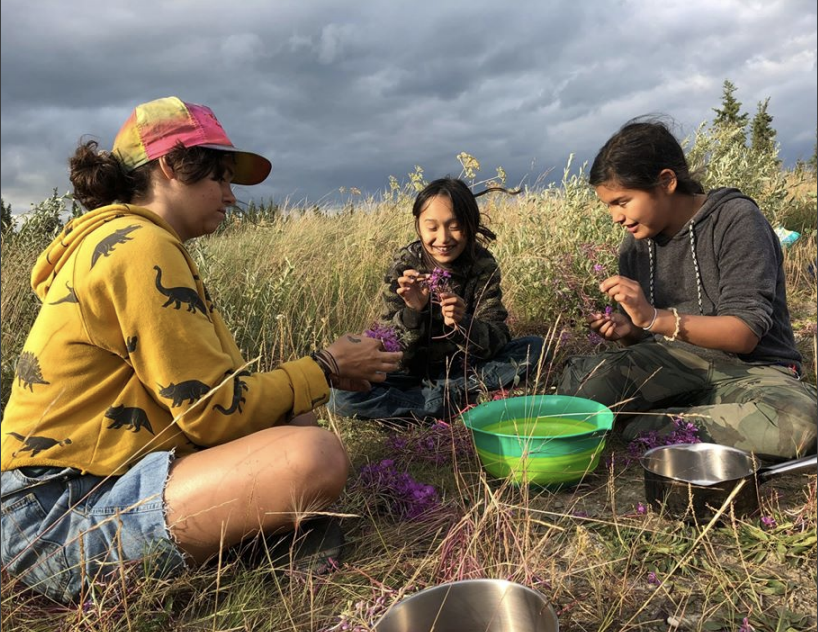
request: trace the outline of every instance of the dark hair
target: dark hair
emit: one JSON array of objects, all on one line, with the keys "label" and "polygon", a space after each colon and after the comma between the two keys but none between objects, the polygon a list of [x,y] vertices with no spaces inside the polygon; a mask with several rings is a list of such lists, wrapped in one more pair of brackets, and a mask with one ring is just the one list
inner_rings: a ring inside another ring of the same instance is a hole
[{"label": "dark hair", "polygon": [[650,190],[660,185],[659,174],[663,169],[670,169],[676,174],[677,189],[680,193],[691,195],[704,192],[702,185],[691,173],[682,147],[665,122],[654,117],[639,117],[628,122],[606,142],[595,157],[589,175],[589,183],[594,187],[610,182],[627,189]]},{"label": "dark hair", "polygon": [[419,222],[421,214],[430,200],[440,195],[448,197],[452,204],[453,213],[458,222],[462,225],[467,241],[467,252],[473,256],[476,243],[478,239],[485,244],[496,239],[496,234],[483,224],[483,218],[477,203],[476,197],[462,180],[448,176],[432,181],[416,196],[412,211],[415,221],[415,228],[419,235]]},{"label": "dark hair", "polygon": [[[115,155],[107,151],[98,151],[98,141],[91,140],[80,144],[74,154],[69,160],[70,173],[69,177],[74,189],[74,198],[88,210],[115,203],[129,203],[148,192],[151,182],[151,174],[157,163],[152,161],[127,173]],[[183,183],[192,184],[209,177],[221,179],[234,158],[231,153],[202,147],[186,148],[180,144],[164,157]]]}]

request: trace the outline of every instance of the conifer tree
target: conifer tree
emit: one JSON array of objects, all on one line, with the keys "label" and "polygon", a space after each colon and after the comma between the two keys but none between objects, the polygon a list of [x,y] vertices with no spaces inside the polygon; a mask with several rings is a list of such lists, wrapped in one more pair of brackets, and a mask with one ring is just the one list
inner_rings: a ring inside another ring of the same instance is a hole
[{"label": "conifer tree", "polygon": [[14,222],[11,211],[11,204],[6,204],[4,200],[0,199],[0,207],[1,211],[0,223],[1,221],[0,231],[4,234],[13,227]]},{"label": "conifer tree", "polygon": [[746,113],[740,113],[742,103],[734,97],[736,86],[726,79],[723,84],[722,105],[722,109],[712,108],[717,115],[713,122],[713,127],[723,129],[733,129],[737,128],[743,130],[746,128],[750,116]]},{"label": "conifer tree", "polygon": [[753,151],[768,153],[772,153],[775,149],[775,142],[776,132],[771,125],[773,118],[768,112],[768,108],[770,97],[767,97],[764,101],[758,103],[757,111],[751,123],[751,147]]}]

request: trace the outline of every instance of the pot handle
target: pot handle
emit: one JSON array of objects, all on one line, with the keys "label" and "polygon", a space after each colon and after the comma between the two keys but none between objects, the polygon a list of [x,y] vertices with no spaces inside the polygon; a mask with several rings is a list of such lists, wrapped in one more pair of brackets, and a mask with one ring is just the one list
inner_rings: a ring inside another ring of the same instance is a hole
[{"label": "pot handle", "polygon": [[761,468],[757,472],[758,478],[762,480],[766,480],[771,477],[780,474],[792,472],[797,472],[809,469],[815,469],[818,464],[818,455],[813,455]]}]

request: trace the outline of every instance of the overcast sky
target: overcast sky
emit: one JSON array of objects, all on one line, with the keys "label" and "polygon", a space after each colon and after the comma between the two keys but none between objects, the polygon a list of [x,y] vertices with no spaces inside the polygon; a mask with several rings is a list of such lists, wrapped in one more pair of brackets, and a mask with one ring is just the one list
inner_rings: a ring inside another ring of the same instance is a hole
[{"label": "overcast sky", "polygon": [[264,184],[235,190],[240,200],[301,202],[333,199],[341,186],[376,194],[388,188],[390,174],[404,182],[418,164],[427,180],[461,173],[457,155],[467,151],[482,163],[478,178],[492,177],[501,165],[511,183],[532,185],[561,175],[572,153],[577,164],[591,160],[600,146],[626,120],[645,113],[665,113],[677,120],[682,136],[713,117],[727,78],[738,88],[735,95],[751,118],[767,96],[782,159],[788,165],[812,155],[816,139],[816,11],[814,0],[541,0],[529,2],[472,0],[358,1],[345,3],[328,0],[3,0],[1,27],[2,198],[19,214],[57,191],[68,193],[67,162],[81,136],[90,135],[108,150],[117,131],[136,104],[169,95],[211,106],[236,146],[261,153],[271,159],[274,171]]}]

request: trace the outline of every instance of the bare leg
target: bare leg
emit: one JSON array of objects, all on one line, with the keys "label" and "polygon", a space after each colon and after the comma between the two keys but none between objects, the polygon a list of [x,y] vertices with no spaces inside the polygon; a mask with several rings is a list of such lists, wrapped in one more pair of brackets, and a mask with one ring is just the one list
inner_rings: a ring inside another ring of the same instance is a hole
[{"label": "bare leg", "polygon": [[180,458],[174,462],[165,494],[169,530],[177,543],[196,563],[202,563],[219,551],[220,547],[228,547],[257,532],[273,533],[293,529],[305,512],[318,511],[334,501],[343,490],[348,474],[348,457],[338,438],[332,433],[317,426],[297,424],[273,427],[223,445]]}]

